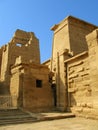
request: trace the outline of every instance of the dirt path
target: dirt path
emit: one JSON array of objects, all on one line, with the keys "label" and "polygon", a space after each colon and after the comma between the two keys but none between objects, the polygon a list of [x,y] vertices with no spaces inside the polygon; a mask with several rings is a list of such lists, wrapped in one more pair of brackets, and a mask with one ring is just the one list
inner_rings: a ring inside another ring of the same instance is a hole
[{"label": "dirt path", "polygon": [[65,119],[55,120],[47,121],[32,123],[22,124],[12,125],[4,126],[0,126],[0,130],[98,130],[98,121],[96,120],[86,119],[77,117],[75,118],[71,118]]}]

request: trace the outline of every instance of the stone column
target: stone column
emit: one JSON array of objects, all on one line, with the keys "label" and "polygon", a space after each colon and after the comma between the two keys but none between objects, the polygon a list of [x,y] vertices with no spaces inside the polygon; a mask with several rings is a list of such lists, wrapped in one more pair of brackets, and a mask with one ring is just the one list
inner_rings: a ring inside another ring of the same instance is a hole
[{"label": "stone column", "polygon": [[67,109],[68,102],[67,101],[67,78],[66,76],[67,70],[66,66],[67,67],[66,65],[65,67],[64,60],[69,57],[67,56],[68,54],[68,50],[65,49],[65,50],[60,53],[57,54],[57,107],[62,111],[66,111]]}]

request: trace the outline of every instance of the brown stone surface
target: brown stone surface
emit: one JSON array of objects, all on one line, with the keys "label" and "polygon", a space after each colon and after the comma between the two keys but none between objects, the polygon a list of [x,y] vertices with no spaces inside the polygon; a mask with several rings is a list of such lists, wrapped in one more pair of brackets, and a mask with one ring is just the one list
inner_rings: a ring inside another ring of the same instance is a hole
[{"label": "brown stone surface", "polygon": [[27,33],[27,32],[21,30],[17,30],[14,35],[10,42],[6,45],[1,48],[1,51],[3,47],[2,55],[1,68],[1,81],[6,83],[9,87],[10,81],[10,74],[11,66],[15,64],[16,58],[18,58],[20,56],[22,57],[21,62],[29,62],[40,63],[40,59],[39,46],[39,42],[37,38],[35,37],[34,33],[30,32]]},{"label": "brown stone surface", "polygon": [[98,118],[98,111],[97,109],[98,105],[97,101],[98,97],[98,87],[97,89],[98,83],[98,55],[98,31],[97,26],[95,26],[82,20],[69,16],[58,24],[52,27],[53,32],[54,30],[53,42],[53,46],[51,62],[52,67],[51,65],[52,70],[54,73],[54,78],[56,83],[57,99],[57,107],[61,110],[69,110],[69,109],[77,114],[79,114],[85,116],[95,118],[93,117]]},{"label": "brown stone surface", "polygon": [[[48,67],[40,64],[40,59],[39,42],[37,38],[35,36],[33,32],[27,32],[20,30],[16,30],[16,31],[13,37],[9,43],[1,48],[0,55],[2,60],[0,65],[1,74],[0,72],[1,77],[0,78],[2,83],[1,85],[4,92],[1,92],[2,97],[3,96],[6,89],[9,91],[6,93],[12,97],[10,102],[9,105],[11,105],[11,107],[17,108],[17,107],[26,109],[34,111],[42,111],[51,109],[53,106],[53,97],[51,87],[49,81],[49,74],[50,72]],[[2,104],[7,104],[6,102],[0,104],[2,108]],[[9,102],[9,98],[5,99]]]}]

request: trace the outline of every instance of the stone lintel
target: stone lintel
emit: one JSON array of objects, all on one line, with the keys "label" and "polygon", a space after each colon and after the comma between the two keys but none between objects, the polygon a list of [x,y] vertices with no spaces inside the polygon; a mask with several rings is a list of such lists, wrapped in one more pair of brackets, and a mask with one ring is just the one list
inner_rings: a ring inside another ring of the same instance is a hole
[{"label": "stone lintel", "polygon": [[14,65],[10,68],[12,69],[17,68],[21,69],[22,68],[28,67],[29,68],[35,68],[33,69],[38,68],[48,69],[49,68],[45,65],[41,64],[29,63],[20,63],[15,65]]},{"label": "stone lintel", "polygon": [[84,51],[84,52],[77,55],[71,58],[64,61],[64,63],[66,63],[76,59],[80,57],[81,56],[89,54],[88,53],[88,51]]}]

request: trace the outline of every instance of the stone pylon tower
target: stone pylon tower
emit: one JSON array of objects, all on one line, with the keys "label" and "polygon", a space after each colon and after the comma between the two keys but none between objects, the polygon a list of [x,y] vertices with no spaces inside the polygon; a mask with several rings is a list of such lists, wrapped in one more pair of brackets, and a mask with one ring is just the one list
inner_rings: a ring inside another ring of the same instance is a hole
[{"label": "stone pylon tower", "polygon": [[0,78],[2,83],[3,81],[4,86],[5,86],[9,88],[11,73],[11,68],[15,63],[17,58],[21,57],[21,62],[26,63],[32,62],[35,63],[40,64],[40,56],[39,45],[39,41],[35,36],[33,32],[27,32],[17,29],[13,37],[9,43],[1,48],[0,51],[0,58],[1,56],[0,65]]},{"label": "stone pylon tower", "polygon": [[88,50],[88,48],[85,36],[91,32],[93,30],[97,28],[97,27],[93,25],[82,20],[76,18],[72,16],[69,16],[66,18],[58,24],[54,25],[51,29],[53,32],[54,30],[53,42],[52,51],[51,66],[51,70],[54,72],[55,76],[55,80],[54,78],[56,85],[57,103],[57,107],[58,107],[63,110],[66,110],[68,104],[67,89],[67,78],[66,80],[67,74],[67,65],[64,64],[64,61],[78,54]]}]

